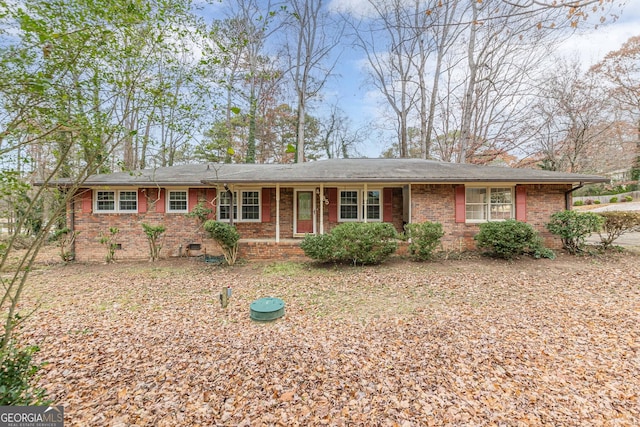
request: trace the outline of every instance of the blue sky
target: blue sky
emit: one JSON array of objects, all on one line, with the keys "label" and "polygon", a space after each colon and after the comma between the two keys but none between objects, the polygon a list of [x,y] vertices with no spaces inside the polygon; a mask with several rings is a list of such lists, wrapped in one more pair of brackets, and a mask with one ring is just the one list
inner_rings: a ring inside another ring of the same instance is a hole
[{"label": "blue sky", "polygon": [[[365,61],[361,53],[344,45],[335,71],[336,75],[325,86],[322,103],[315,101],[314,106],[322,107],[337,104],[351,118],[353,128],[372,128],[371,123],[381,122],[380,109],[377,100],[377,93],[374,89],[366,87],[366,73],[363,68]],[[561,44],[555,53],[560,56],[579,57],[585,70],[600,60],[609,52],[617,49],[632,36],[640,35],[640,0],[627,0],[622,9],[616,3],[612,12],[618,14],[619,18],[614,20],[607,16],[607,22],[593,29],[602,14],[594,13],[587,22],[582,22],[577,32]],[[368,157],[378,157],[391,143],[392,133],[386,138],[374,130],[366,142],[357,147],[360,155]],[[369,0],[330,0],[326,2],[330,10],[355,11],[363,13]],[[209,23],[212,18],[222,18],[221,13],[227,0],[206,6],[206,13]]]}]

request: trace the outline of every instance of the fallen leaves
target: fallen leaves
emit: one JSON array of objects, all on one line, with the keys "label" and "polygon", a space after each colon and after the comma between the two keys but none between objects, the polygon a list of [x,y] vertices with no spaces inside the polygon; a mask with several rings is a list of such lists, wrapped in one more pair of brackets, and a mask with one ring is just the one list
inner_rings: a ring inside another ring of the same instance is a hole
[{"label": "fallen leaves", "polygon": [[[261,263],[226,269],[186,261],[155,264],[117,264],[117,276],[111,266],[71,265],[33,276],[25,306],[46,294],[46,304],[30,319],[25,337],[42,345],[41,358],[50,362],[41,380],[57,403],[65,405],[66,425],[188,426],[229,425],[378,425],[385,426],[472,425],[640,425],[640,365],[638,352],[640,348],[640,265],[635,257],[596,263],[573,258],[564,261],[498,262],[484,259],[421,264],[401,262],[381,267],[325,269],[312,267],[287,274],[263,274]],[[286,315],[278,321],[263,324],[250,321],[248,307],[255,298],[273,295],[286,300]],[[216,296],[223,283],[235,289],[228,309],[221,309]]]}]

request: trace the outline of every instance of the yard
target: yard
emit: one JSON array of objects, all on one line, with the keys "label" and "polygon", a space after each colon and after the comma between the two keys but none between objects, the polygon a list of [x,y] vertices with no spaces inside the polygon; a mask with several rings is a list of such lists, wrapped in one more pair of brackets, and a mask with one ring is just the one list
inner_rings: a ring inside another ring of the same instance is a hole
[{"label": "yard", "polygon": [[[396,259],[377,267],[323,267],[301,263],[247,263],[229,269],[191,260],[112,264],[42,265],[30,275],[30,288],[23,301],[26,309],[39,300],[41,307],[29,320],[22,338],[41,345],[40,358],[48,362],[41,381],[57,404],[64,405],[67,426],[350,425],[414,426],[431,425],[609,425],[640,426],[640,265],[638,255],[630,253],[580,259],[562,254],[557,260],[520,260],[509,262],[477,257],[417,263]],[[249,303],[263,296],[278,296],[286,302],[286,316],[272,323],[255,323],[249,319]],[[228,309],[221,309],[217,295],[225,284],[234,289]]]}]

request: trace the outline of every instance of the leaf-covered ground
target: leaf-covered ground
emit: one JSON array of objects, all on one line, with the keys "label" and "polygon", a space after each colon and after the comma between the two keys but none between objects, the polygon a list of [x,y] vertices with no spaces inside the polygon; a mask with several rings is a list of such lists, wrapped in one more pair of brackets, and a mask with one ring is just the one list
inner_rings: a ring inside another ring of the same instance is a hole
[{"label": "leaf-covered ground", "polygon": [[[41,345],[40,358],[49,362],[41,381],[57,404],[65,405],[66,426],[350,425],[381,426],[463,425],[640,426],[640,257],[625,254],[603,258],[579,258],[563,256],[556,260],[523,260],[508,262],[480,258],[419,263],[396,260],[380,267],[320,267],[309,264],[277,263],[250,263],[230,269],[187,260],[101,265],[52,266],[33,272],[24,302],[25,309],[39,300],[42,307],[29,319],[22,338]],[[286,316],[270,324],[250,321],[249,303],[263,296],[281,297],[286,303]],[[217,295],[225,284],[234,289],[228,309],[221,309]]]}]

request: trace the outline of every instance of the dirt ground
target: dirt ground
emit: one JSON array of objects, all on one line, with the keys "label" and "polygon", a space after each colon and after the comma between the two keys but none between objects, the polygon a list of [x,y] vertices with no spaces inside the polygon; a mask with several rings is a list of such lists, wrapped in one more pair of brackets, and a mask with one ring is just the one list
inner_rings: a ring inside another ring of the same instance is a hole
[{"label": "dirt ground", "polygon": [[[473,256],[416,263],[397,258],[377,267],[320,266],[308,263],[244,263],[229,269],[189,259],[163,261],[156,263],[74,264],[65,266],[44,258],[32,275],[22,306],[26,310],[40,304],[21,332],[23,340],[41,345],[40,360],[49,362],[40,380],[56,403],[65,405],[65,426],[351,425],[412,426],[435,425],[493,425],[640,426],[640,258],[632,252],[587,257],[560,256],[555,260],[522,259],[509,262]],[[248,317],[251,302],[266,295],[282,298],[286,305],[284,318],[259,324]],[[230,306],[223,310],[217,296],[224,285],[233,289]]]}]

